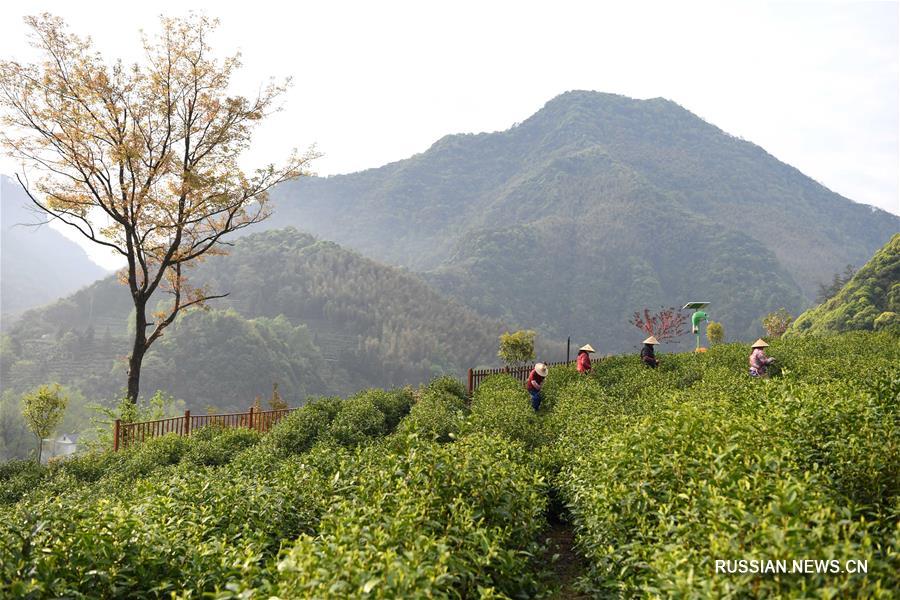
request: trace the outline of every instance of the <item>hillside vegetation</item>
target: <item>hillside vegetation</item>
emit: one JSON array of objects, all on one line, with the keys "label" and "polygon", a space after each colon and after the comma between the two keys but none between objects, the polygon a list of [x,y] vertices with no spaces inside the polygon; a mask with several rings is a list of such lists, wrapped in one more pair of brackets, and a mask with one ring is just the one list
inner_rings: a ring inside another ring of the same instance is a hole
[{"label": "hillside vegetation", "polygon": [[[230,296],[209,302],[210,312],[193,312],[179,319],[152,349],[145,360],[141,383],[146,396],[158,388],[185,400],[188,408],[246,409],[257,395],[267,395],[274,382],[290,403],[300,404],[308,394],[347,394],[366,387],[419,383],[446,372],[459,374],[467,368],[493,360],[500,324],[481,317],[454,301],[448,301],[413,275],[375,262],[290,228],[253,234],[238,241],[230,255],[211,258],[189,275],[193,283]],[[26,313],[3,340],[3,390],[19,392],[50,380],[66,384],[92,398],[117,398],[125,379],[123,358],[128,352],[132,307],[126,288],[110,277],[47,307]]]},{"label": "hillside vegetation", "polygon": [[[779,360],[770,379],[750,379],[746,373],[747,346],[723,344],[704,354],[661,355],[661,367],[648,371],[633,354],[602,360],[588,378],[566,367],[552,368],[544,386],[545,403],[535,415],[521,386],[506,375],[487,380],[469,401],[453,379],[440,379],[418,390],[367,391],[344,400],[325,397],[299,409],[264,436],[244,430],[200,430],[188,439],[165,436],[124,452],[87,455],[46,468],[15,462],[0,468],[0,595],[12,597],[116,597],[138,592],[151,597],[269,598],[532,597],[544,595],[722,597],[893,597],[900,581],[900,337],[884,332],[775,341],[768,352]],[[795,574],[714,574],[714,559],[836,559],[843,572]],[[559,589],[546,543],[548,522],[563,519],[572,525],[582,570],[568,589]],[[867,560],[867,575],[843,571],[846,560]]]},{"label": "hillside vegetation", "polygon": [[822,334],[856,330],[889,330],[900,335],[900,232],[882,248],[833,296],[820,305],[805,312],[793,323],[786,335],[801,334]]},{"label": "hillside vegetation", "polygon": [[379,168],[346,175],[306,179],[277,188],[273,225],[293,224],[376,258],[421,272],[440,289],[488,316],[531,328],[560,339],[577,332],[597,341],[604,352],[633,348],[627,320],[634,310],[707,299],[730,339],[752,339],[760,334],[759,318],[782,305],[794,314],[814,299],[818,285],[849,263],[862,264],[900,228],[898,217],[839,196],[752,144],[729,135],[672,102],[663,99],[637,100],[610,94],[576,91],[557,96],[527,120],[503,132],[445,136],[423,153]]},{"label": "hillside vegetation", "polygon": [[106,271],[90,260],[86,253],[78,245],[47,225],[37,227],[33,226],[44,221],[43,217],[31,211],[33,205],[17,183],[5,176],[0,176],[0,264],[2,279],[0,283],[1,313],[4,329],[8,329],[8,323],[24,311],[56,300],[107,275]]}]

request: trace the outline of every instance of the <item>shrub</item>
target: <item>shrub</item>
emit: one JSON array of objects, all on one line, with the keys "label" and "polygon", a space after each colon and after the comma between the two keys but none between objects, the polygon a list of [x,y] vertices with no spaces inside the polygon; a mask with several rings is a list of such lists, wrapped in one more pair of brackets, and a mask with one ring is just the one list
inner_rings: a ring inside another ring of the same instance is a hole
[{"label": "shrub", "polygon": [[326,433],[339,409],[339,399],[333,398],[322,398],[310,402],[294,411],[280,421],[269,432],[265,438],[266,445],[272,447],[278,455],[283,457],[292,454],[297,454],[308,451],[318,439]]},{"label": "shrub", "polygon": [[350,447],[360,444],[385,433],[385,415],[376,407],[372,398],[366,395],[358,395],[342,402],[339,410],[329,428],[329,437],[339,444]]},{"label": "shrub", "polygon": [[15,460],[0,464],[0,504],[4,504],[17,502],[23,495],[40,484],[48,474],[48,468],[29,460]]},{"label": "shrub", "polygon": [[401,423],[398,430],[402,435],[415,434],[427,440],[442,442],[449,442],[457,438],[463,428],[468,410],[463,401],[456,395],[437,389],[425,389],[412,408],[410,413]]},{"label": "shrub", "polygon": [[721,323],[712,321],[707,325],[706,332],[707,338],[712,346],[723,343],[725,339],[724,328]]},{"label": "shrub", "polygon": [[199,430],[184,456],[184,461],[191,464],[208,466],[221,465],[227,464],[239,452],[259,442],[260,434],[256,431],[243,428],[224,429],[210,426]]},{"label": "shrub", "polygon": [[321,520],[318,536],[302,535],[279,563],[279,597],[345,598],[371,595],[379,598],[420,597],[526,596],[535,594],[537,583],[526,567],[537,548],[534,541],[541,528],[545,501],[541,476],[528,465],[527,456],[518,447],[494,438],[477,436],[448,446],[422,441],[403,453],[386,452],[380,447],[369,447],[352,464],[340,469],[348,491]]},{"label": "shrub", "polygon": [[471,406],[471,422],[474,430],[502,435],[512,440],[521,442],[530,447],[538,445],[541,437],[535,412],[531,406],[529,395],[520,382],[508,375],[497,375],[488,378],[475,391]]},{"label": "shrub", "polygon": [[467,391],[463,383],[457,379],[448,375],[444,375],[431,380],[424,390],[427,392],[434,392],[450,394],[465,402],[468,401]]},{"label": "shrub", "polygon": [[[847,509],[828,495],[821,473],[797,471],[792,448],[769,441],[755,415],[744,415],[723,404],[696,401],[669,406],[655,418],[642,420],[610,437],[598,439],[595,451],[569,468],[561,478],[578,527],[578,544],[591,561],[591,581],[597,593],[703,597],[733,595],[751,590],[758,595],[793,595],[810,588],[836,595],[849,591],[866,596],[885,596],[896,582],[886,562],[878,557],[872,545],[873,530],[868,523],[849,519]],[[812,575],[780,578],[756,574],[715,577],[713,558],[763,558],[820,556],[869,560],[869,575]]]},{"label": "shrub", "polygon": [[413,392],[411,388],[404,388],[402,389],[388,391],[372,389],[361,392],[353,398],[366,398],[370,399],[372,403],[384,416],[384,433],[393,431],[402,418],[408,414],[411,408],[413,401]]}]

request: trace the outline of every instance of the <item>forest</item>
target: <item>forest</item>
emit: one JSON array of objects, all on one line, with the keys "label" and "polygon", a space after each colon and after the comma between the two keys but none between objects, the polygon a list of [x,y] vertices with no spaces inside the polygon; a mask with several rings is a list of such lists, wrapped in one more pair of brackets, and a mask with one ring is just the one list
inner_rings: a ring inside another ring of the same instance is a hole
[{"label": "forest", "polygon": [[673,102],[660,98],[641,100],[600,92],[570,91],[553,98],[535,114],[505,131],[444,136],[421,154],[359,173],[291,181],[273,192],[274,215],[263,227],[295,226],[385,262],[415,270],[444,293],[486,315],[560,339],[579,331],[600,342],[604,352],[630,351],[639,340],[628,339],[627,316],[642,306],[680,305],[692,299],[715,299],[716,318],[735,340],[760,336],[759,318],[782,306],[794,315],[813,304],[819,286],[848,264],[861,265],[900,228],[900,217],[856,203],[833,192],[753,144],[726,133]]},{"label": "forest", "polygon": [[[184,314],[147,356],[143,378],[150,395],[158,388],[183,400],[194,410],[245,410],[257,396],[268,396],[274,382],[291,405],[302,404],[308,395],[347,394],[366,387],[416,384],[448,372],[458,377],[469,367],[492,363],[501,325],[441,296],[414,276],[289,228],[258,233],[240,239],[230,255],[211,258],[190,275],[194,283],[230,294],[210,303],[210,310]],[[54,380],[110,406],[120,398],[133,310],[126,290],[111,276],[51,305],[25,313],[2,338],[3,389],[11,398],[40,384]]]}]

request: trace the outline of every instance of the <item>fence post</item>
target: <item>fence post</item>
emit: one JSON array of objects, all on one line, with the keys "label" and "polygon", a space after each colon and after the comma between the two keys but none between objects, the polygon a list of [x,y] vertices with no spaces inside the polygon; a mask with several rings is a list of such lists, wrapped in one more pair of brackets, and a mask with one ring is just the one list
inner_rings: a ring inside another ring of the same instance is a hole
[{"label": "fence post", "polygon": [[472,397],[473,391],[473,383],[474,385],[473,376],[473,369],[469,367],[467,374],[467,385],[468,395]]},{"label": "fence post", "polygon": [[187,437],[190,433],[190,410],[185,410],[184,417],[183,435]]},{"label": "fence post", "polygon": [[119,448],[120,433],[120,429],[121,419],[115,419],[114,424],[114,452],[117,452]]},{"label": "fence post", "polygon": [[251,405],[250,409],[249,410],[249,417],[248,422],[249,420],[249,429],[253,430],[254,426],[253,421],[254,410],[254,406]]}]

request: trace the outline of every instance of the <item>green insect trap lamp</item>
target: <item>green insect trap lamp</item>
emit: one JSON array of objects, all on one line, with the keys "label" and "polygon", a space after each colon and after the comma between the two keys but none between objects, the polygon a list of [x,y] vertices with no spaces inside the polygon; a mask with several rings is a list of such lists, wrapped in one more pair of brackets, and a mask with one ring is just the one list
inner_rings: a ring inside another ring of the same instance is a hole
[{"label": "green insect trap lamp", "polygon": [[701,322],[709,320],[706,312],[699,310],[710,304],[709,302],[689,302],[684,306],[682,310],[695,310],[691,316],[692,332],[696,337],[696,352],[701,352],[700,340],[701,336],[699,326]]}]

